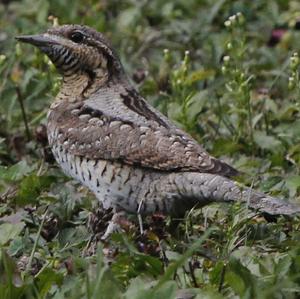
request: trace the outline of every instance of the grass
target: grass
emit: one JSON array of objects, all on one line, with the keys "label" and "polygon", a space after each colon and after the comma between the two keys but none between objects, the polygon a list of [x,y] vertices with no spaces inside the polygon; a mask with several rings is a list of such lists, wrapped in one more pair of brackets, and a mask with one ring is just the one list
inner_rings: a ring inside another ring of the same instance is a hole
[{"label": "grass", "polygon": [[132,299],[159,298],[173,299],[184,293],[194,294],[194,298],[298,298],[300,294],[300,218],[279,218],[273,222],[238,205],[215,205],[190,211],[176,226],[168,217],[154,215],[145,219],[146,236],[140,237],[135,216],[124,223],[124,231],[104,243],[98,241],[110,216],[101,210],[92,194],[64,176],[55,164],[48,148],[45,127],[47,109],[59,88],[60,80],[53,67],[42,54],[28,46],[16,44],[13,36],[41,32],[55,23],[81,23],[94,27],[108,36],[117,50],[126,69],[138,89],[150,102],[201,143],[212,154],[225,160],[245,173],[240,182],[276,196],[300,202],[300,81],[299,77],[300,25],[300,4],[296,1],[259,0],[255,1],[161,1],[91,1],[58,1],[34,0],[8,1],[0,3],[0,122],[0,298],[128,298]]}]

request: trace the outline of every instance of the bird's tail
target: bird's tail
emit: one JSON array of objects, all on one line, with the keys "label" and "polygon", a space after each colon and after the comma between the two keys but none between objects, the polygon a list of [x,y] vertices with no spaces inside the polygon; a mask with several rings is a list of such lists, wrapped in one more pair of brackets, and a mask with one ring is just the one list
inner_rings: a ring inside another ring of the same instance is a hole
[{"label": "bird's tail", "polygon": [[228,178],[214,174],[182,172],[183,173],[175,173],[167,175],[159,181],[159,183],[155,187],[160,189],[164,199],[168,212],[177,212],[174,210],[182,209],[186,210],[190,208],[191,205],[199,204],[200,206],[215,202],[244,202],[252,209],[272,215],[289,215],[300,214],[300,206],[287,201],[275,198],[241,185],[238,183]]}]

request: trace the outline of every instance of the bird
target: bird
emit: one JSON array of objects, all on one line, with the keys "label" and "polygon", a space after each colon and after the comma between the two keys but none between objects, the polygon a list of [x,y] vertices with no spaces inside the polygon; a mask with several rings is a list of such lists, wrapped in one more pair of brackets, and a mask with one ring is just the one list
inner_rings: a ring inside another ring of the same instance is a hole
[{"label": "bird", "polygon": [[293,215],[300,212],[300,207],[290,202],[275,198],[238,183],[235,178],[239,173],[235,168],[209,154],[195,139],[172,123],[168,118],[153,107],[142,97],[130,81],[116,52],[104,35],[92,28],[82,25],[62,25],[49,28],[45,33],[15,37],[18,41],[34,45],[47,55],[62,76],[62,86],[50,107],[47,116],[47,132],[49,144],[57,162],[65,173],[90,189],[106,209],[113,208],[115,214],[105,233],[106,238],[114,229],[120,213],[135,213],[140,217],[157,212],[168,215],[180,215],[196,206],[202,207],[213,202],[244,202],[251,209],[272,215]]}]

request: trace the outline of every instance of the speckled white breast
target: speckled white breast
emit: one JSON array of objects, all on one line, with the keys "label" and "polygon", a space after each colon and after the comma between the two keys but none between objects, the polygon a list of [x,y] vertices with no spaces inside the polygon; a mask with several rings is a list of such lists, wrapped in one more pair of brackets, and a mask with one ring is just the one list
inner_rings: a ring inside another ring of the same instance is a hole
[{"label": "speckled white breast", "polygon": [[[136,212],[138,208],[140,200],[146,198],[151,189],[151,185],[157,176],[157,174],[153,173],[137,168],[132,167],[118,163],[104,160],[89,160],[85,158],[68,154],[61,145],[54,145],[52,148],[53,153],[57,161],[65,173],[77,180],[94,192],[96,196],[102,203],[104,208],[119,207],[129,212]],[[147,212],[153,212],[156,210],[155,203],[151,204],[151,200],[147,200]]]}]

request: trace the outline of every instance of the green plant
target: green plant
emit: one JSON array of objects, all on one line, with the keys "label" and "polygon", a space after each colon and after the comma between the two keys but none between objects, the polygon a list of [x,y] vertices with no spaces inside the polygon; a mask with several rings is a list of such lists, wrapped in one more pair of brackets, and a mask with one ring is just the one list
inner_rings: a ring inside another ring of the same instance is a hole
[{"label": "green plant", "polygon": [[[102,245],[98,240],[109,218],[107,214],[98,209],[98,204],[92,195],[64,176],[56,166],[47,147],[45,124],[48,106],[59,88],[60,78],[49,62],[43,55],[29,47],[16,44],[13,36],[41,32],[54,23],[84,23],[105,33],[111,40],[137,87],[148,100],[205,146],[213,155],[226,159],[235,167],[247,174],[240,179],[245,183],[275,195],[299,202],[300,192],[300,154],[299,63],[300,33],[298,29],[300,7],[298,1],[209,1],[185,0],[167,1],[158,0],[148,1],[73,1],[71,6],[67,0],[4,1],[0,5],[0,122],[0,298],[144,298],[175,298],[178,289],[202,298],[298,298],[300,293],[299,232],[299,218],[288,219],[280,218],[274,223],[238,205],[214,205],[200,209],[193,209],[176,226],[167,218],[155,215],[144,220],[148,235],[140,236],[136,225],[128,222],[123,233],[114,235],[110,241]],[[274,34],[277,43],[269,43]]]}]

